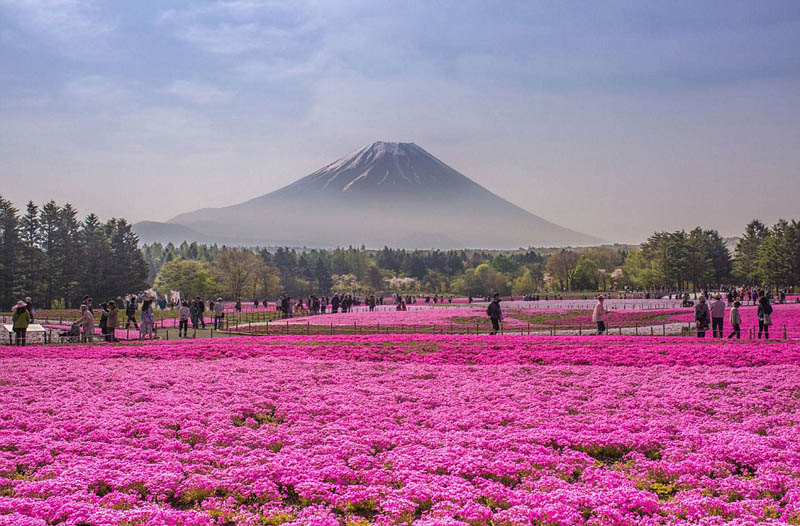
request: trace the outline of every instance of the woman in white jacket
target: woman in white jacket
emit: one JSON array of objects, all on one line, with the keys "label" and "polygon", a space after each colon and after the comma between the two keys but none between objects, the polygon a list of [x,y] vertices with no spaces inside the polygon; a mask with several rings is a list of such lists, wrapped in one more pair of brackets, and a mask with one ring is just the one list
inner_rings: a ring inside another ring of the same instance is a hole
[{"label": "woman in white jacket", "polygon": [[597,297],[597,303],[594,308],[592,315],[592,322],[597,324],[597,335],[604,334],[606,330],[605,319],[607,312],[606,308],[604,306],[604,296],[601,295]]}]

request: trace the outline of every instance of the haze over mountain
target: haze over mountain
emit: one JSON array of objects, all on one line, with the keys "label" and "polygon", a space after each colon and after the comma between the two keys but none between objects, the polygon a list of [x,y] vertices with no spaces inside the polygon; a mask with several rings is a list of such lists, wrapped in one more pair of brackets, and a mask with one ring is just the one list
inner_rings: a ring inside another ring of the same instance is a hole
[{"label": "haze over mountain", "polygon": [[347,245],[374,247],[388,246],[410,248],[515,248],[533,246],[597,245],[599,239],[558,226],[519,207],[498,196],[447,165],[414,143],[375,142],[283,188],[240,204],[221,208],[207,208],[179,215],[166,223],[144,222],[134,225],[143,242],[197,240],[238,244],[328,247]]}]

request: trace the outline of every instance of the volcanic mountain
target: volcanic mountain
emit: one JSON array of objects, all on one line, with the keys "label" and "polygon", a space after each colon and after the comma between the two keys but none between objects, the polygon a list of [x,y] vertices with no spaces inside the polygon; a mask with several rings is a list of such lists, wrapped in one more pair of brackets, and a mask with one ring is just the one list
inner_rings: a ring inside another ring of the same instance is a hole
[{"label": "volcanic mountain", "polygon": [[328,247],[352,245],[379,248],[385,246],[412,248],[508,248],[598,244],[600,240],[553,224],[501,198],[444,163],[414,143],[376,142],[332,163],[297,181],[273,192],[233,206],[203,209],[179,215],[165,224],[149,222],[136,225],[142,241],[165,241],[172,235],[194,232],[198,239],[250,245]]}]

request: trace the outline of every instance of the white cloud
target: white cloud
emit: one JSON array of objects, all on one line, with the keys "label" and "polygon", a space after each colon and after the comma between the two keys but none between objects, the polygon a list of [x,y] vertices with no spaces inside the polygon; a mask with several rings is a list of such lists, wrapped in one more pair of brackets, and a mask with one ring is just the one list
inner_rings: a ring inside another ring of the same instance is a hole
[{"label": "white cloud", "polygon": [[123,83],[107,77],[96,75],[90,75],[72,79],[64,86],[64,93],[69,97],[80,102],[86,102],[90,103],[94,106],[113,105],[132,99],[132,93]]},{"label": "white cloud", "polygon": [[271,34],[259,25],[254,23],[238,24],[230,24],[225,23],[212,27],[201,25],[193,25],[178,31],[176,36],[206,52],[217,54],[238,54],[266,48],[276,41],[280,36],[279,34]]},{"label": "white cloud", "polygon": [[282,3],[245,0],[217,1],[208,5],[180,10],[174,9],[162,12],[158,18],[160,24],[171,26],[173,36],[206,53],[222,55],[241,55],[254,53],[295,58],[311,52],[318,36],[319,22],[309,11],[303,2]]},{"label": "white cloud", "polygon": [[43,40],[63,54],[69,56],[96,56],[101,52],[98,42],[107,37],[115,31],[115,24],[101,16],[94,2],[87,0],[0,0],[0,7],[9,13],[26,33],[35,38]]},{"label": "white cloud", "polygon": [[234,94],[233,92],[221,89],[212,84],[203,83],[180,80],[176,80],[164,91],[186,101],[197,104],[207,104],[227,102],[233,98]]}]

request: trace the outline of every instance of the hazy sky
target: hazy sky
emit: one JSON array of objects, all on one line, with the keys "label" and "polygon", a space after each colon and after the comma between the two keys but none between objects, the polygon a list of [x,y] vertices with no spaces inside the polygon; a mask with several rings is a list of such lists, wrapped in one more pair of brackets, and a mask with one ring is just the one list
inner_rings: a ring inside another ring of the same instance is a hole
[{"label": "hazy sky", "polygon": [[750,218],[800,217],[800,1],[550,1],[546,2],[398,1],[178,1],[0,0],[0,194],[20,205],[54,199],[106,217],[163,220],[194,208],[232,204],[274,190],[374,140],[414,142],[499,195],[554,222],[611,240],[639,241],[654,230],[709,226],[727,235],[739,233]]}]

